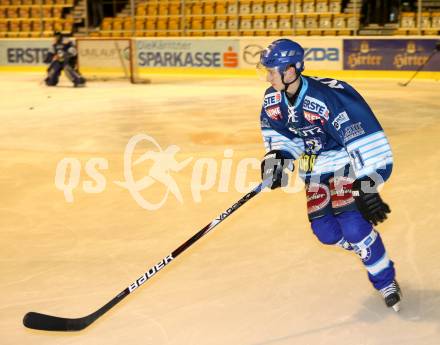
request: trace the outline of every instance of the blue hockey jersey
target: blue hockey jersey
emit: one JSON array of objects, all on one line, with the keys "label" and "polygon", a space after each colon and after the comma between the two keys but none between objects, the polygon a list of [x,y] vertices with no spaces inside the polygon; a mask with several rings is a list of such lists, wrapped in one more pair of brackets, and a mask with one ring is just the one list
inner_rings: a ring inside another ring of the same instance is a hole
[{"label": "blue hockey jersey", "polygon": [[61,62],[68,61],[77,57],[77,51],[75,46],[73,42],[67,38],[63,38],[60,42],[55,42],[52,46],[50,52],[52,56],[57,55],[58,59]]},{"label": "blue hockey jersey", "polygon": [[262,132],[266,151],[275,150],[284,150],[292,154],[298,163],[300,177],[307,181],[323,181],[333,175],[335,171],[351,169],[352,177],[359,178],[376,173],[380,174],[384,181],[391,175],[393,160],[391,149],[385,133],[367,103],[357,91],[347,83],[332,79],[301,76],[302,84],[294,104],[290,104],[285,92],[280,92],[271,87],[266,90],[260,119]]}]

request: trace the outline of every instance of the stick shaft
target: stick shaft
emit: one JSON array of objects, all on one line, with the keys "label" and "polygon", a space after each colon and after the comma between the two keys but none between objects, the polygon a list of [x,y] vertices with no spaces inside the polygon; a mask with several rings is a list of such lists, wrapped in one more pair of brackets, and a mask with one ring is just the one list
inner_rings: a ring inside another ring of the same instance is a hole
[{"label": "stick shaft", "polygon": [[434,55],[438,52],[435,48],[431,53],[427,60],[421,65],[419,67],[416,71],[406,83],[400,84],[403,86],[407,86],[415,77],[429,62]]},{"label": "stick shaft", "polygon": [[187,249],[233,213],[239,208],[252,198],[261,192],[270,183],[265,181],[260,184],[212,221],[200,230],[188,240],[151,268],[130,285],[111,300],[96,311],[84,317],[72,319],[31,312],[26,314],[23,320],[24,325],[28,328],[51,331],[78,331],[84,329],[138,288],[146,282],[158,272],[166,266]]},{"label": "stick shaft", "polygon": [[[134,282],[117,296],[115,297],[121,300],[140,286],[175,259],[179,255],[212,230],[219,224],[252,198],[261,192],[266,185],[261,182],[258,186],[244,196],[229,208],[223,212],[216,218],[200,230],[183,244],[177,248],[169,255],[164,258],[141,276]],[[110,308],[118,302],[119,300],[110,307]]]}]

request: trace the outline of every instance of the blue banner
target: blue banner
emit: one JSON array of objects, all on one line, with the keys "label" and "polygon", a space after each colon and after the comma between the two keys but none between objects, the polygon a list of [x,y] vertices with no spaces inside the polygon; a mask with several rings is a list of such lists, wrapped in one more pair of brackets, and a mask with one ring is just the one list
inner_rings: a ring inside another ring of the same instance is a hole
[{"label": "blue banner", "polygon": [[423,68],[424,71],[440,71],[440,52],[436,51],[436,39],[344,39],[343,45],[344,57],[344,70],[370,70],[407,71],[416,70],[421,66],[426,63],[432,54],[433,55],[427,64]]}]

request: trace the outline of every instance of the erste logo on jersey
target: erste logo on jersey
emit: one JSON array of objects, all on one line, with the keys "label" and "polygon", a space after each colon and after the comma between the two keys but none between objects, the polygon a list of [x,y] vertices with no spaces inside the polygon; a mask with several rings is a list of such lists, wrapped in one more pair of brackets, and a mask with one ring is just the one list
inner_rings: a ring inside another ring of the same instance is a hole
[{"label": "erste logo on jersey", "polygon": [[349,120],[348,114],[344,111],[340,113],[339,113],[332,122],[332,124],[336,130],[340,130],[342,124],[348,122]]},{"label": "erste logo on jersey", "polygon": [[281,110],[279,106],[273,106],[265,109],[266,112],[269,117],[274,120],[280,120],[282,117]]},{"label": "erste logo on jersey", "polygon": [[327,120],[328,122],[329,116],[329,111],[325,103],[315,98],[308,96],[306,96],[303,103],[304,116],[307,121],[313,124],[317,120],[321,121],[321,123],[323,126]]},{"label": "erste logo on jersey", "polygon": [[273,93],[266,94],[264,98],[264,102],[263,106],[264,108],[275,105],[281,102],[281,92],[273,92]]}]

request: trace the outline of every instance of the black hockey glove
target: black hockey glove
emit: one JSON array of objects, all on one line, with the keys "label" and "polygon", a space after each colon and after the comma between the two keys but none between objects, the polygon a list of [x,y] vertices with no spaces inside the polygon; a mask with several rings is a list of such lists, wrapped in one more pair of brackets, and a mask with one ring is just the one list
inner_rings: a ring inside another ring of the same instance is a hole
[{"label": "black hockey glove", "polygon": [[263,181],[268,179],[271,180],[270,188],[273,189],[286,186],[288,183],[288,177],[285,169],[294,170],[293,157],[290,153],[280,150],[272,150],[267,153],[261,163],[261,176]]},{"label": "black hockey glove", "polygon": [[387,213],[390,213],[391,211],[389,207],[381,198],[376,188],[375,183],[372,179],[368,177],[363,177],[365,178],[358,179],[354,181],[352,189],[352,193],[355,200],[357,206],[359,210],[365,219],[375,225],[384,221],[387,219]]}]

